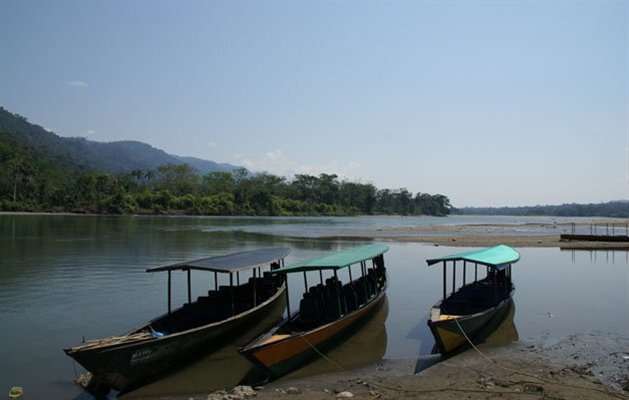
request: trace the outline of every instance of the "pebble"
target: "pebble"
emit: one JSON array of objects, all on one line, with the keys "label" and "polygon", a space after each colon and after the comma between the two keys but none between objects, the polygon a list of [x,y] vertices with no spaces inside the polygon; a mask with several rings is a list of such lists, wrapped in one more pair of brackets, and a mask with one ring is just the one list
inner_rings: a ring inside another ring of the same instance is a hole
[{"label": "pebble", "polygon": [[291,394],[300,394],[301,392],[301,390],[295,387],[288,387],[290,388],[286,389],[286,393]]},{"label": "pebble", "polygon": [[348,391],[344,391],[339,393],[336,395],[336,398],[352,398],[354,397],[353,393],[352,393]]},{"label": "pebble", "polygon": [[369,391],[369,395],[370,397],[379,398],[381,397],[381,394],[378,392],[374,390],[370,390],[372,391]]},{"label": "pebble", "polygon": [[243,398],[250,397],[258,395],[257,394],[254,389],[250,386],[244,385],[239,385],[241,386],[237,386],[232,389],[232,394],[238,396],[245,397]]}]

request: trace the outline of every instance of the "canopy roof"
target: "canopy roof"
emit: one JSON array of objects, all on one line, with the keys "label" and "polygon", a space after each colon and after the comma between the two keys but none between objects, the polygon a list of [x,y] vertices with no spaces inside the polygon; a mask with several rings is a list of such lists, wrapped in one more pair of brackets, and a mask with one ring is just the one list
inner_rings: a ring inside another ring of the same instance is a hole
[{"label": "canopy roof", "polygon": [[494,269],[499,270],[503,269],[510,264],[517,262],[520,258],[520,254],[514,249],[508,246],[503,245],[499,245],[493,247],[451,255],[439,258],[426,260],[429,266],[444,261],[466,261],[487,266]]},{"label": "canopy roof", "polygon": [[335,270],[349,266],[363,261],[370,260],[388,251],[388,246],[379,244],[373,244],[349,248],[322,256],[290,264],[283,268],[273,271],[276,273],[289,273],[314,270],[331,269]]},{"label": "canopy roof", "polygon": [[147,272],[169,271],[176,270],[203,270],[207,271],[228,273],[255,268],[261,266],[267,265],[285,258],[290,252],[290,248],[286,247],[277,247],[273,248],[266,248],[240,252],[225,255],[186,261],[169,265],[147,269]]}]

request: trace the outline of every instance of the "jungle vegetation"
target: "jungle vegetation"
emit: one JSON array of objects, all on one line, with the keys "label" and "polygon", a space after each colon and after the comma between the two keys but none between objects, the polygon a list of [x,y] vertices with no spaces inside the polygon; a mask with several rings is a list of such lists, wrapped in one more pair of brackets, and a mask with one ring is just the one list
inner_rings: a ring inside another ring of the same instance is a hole
[{"label": "jungle vegetation", "polygon": [[215,171],[202,175],[187,164],[165,164],[153,169],[134,169],[127,172],[115,173],[90,170],[68,159],[52,155],[21,141],[19,136],[13,133],[0,133],[0,211],[41,211],[118,214],[138,213],[143,214],[243,215],[262,216],[295,215],[350,215],[365,214],[448,215],[451,206],[448,197],[438,194],[412,193],[406,189],[378,189],[372,184],[339,180],[337,175],[321,174],[317,176],[302,174],[291,179],[266,173],[252,174],[242,167],[229,172]]}]

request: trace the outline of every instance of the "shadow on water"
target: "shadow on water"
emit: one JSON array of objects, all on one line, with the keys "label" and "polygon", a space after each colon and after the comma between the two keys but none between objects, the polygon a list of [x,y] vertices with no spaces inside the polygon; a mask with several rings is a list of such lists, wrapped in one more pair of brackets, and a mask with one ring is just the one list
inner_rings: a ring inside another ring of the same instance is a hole
[{"label": "shadow on water", "polygon": [[[170,373],[158,380],[120,395],[119,399],[145,398],[155,396],[206,393],[243,384],[254,385],[263,381],[265,375],[238,353],[238,349],[251,339],[249,332],[264,330],[273,319],[268,317],[263,322],[217,350],[193,361],[188,365]],[[380,360],[385,353],[387,342],[385,323],[388,313],[388,301],[385,296],[385,300],[372,316],[342,337],[323,353],[327,357],[346,369],[352,369],[372,364]],[[288,375],[289,378],[301,377],[337,371],[338,367],[326,359],[318,358],[302,368]]]},{"label": "shadow on water", "polygon": [[[514,322],[515,312],[515,302],[511,301],[505,313],[501,316],[490,321],[472,340],[475,345],[494,346],[499,346],[519,340],[519,335]],[[418,357],[414,372],[417,373],[430,367],[441,361],[446,360],[465,351],[474,351],[470,345],[464,346],[457,351],[445,357],[437,353],[436,344],[432,350],[432,354]],[[426,323],[426,318],[421,322]]]},{"label": "shadow on water", "polygon": [[324,350],[323,353],[328,359],[321,357],[314,359],[307,365],[287,375],[283,379],[298,378],[332,372],[339,372],[341,367],[346,370],[354,369],[373,364],[382,359],[386,350],[388,337],[385,324],[389,310],[389,301],[385,295],[384,301],[372,315],[353,327]]},{"label": "shadow on water", "polygon": [[278,321],[284,310],[284,302],[279,302],[264,319],[244,332],[239,333],[236,337],[227,339],[223,346],[209,352],[202,352],[196,357],[187,359],[185,364],[176,369],[172,369],[158,379],[120,394],[118,398],[123,399],[143,398],[161,395],[188,394],[213,391],[235,386],[242,382],[246,377],[252,376],[253,365],[238,353],[238,349],[269,328]]}]

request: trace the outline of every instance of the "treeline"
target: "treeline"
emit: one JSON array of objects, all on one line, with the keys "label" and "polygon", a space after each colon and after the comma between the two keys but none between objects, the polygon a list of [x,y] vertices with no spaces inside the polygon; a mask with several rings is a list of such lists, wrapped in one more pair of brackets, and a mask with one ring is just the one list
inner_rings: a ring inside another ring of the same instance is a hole
[{"label": "treeline", "polygon": [[289,215],[348,215],[365,214],[448,215],[451,207],[447,196],[422,193],[414,194],[405,189],[378,189],[374,185],[341,180],[335,175],[297,175],[291,180],[267,173],[251,174],[243,168],[230,172],[212,172],[202,176],[197,174],[187,165],[166,164],[155,169],[145,170],[137,169],[127,173],[115,174],[76,170],[46,157],[21,144],[10,134],[0,134],[0,211],[55,211],[120,214],[137,213],[158,214],[176,213],[206,215],[247,215],[266,216]]},{"label": "treeline", "polygon": [[554,216],[577,217],[615,217],[622,218],[629,217],[629,201],[612,201],[607,203],[576,204],[576,203],[557,205],[542,205],[523,207],[501,207],[497,208],[491,207],[467,207],[454,210],[455,213],[469,215],[506,215],[529,216]]}]

